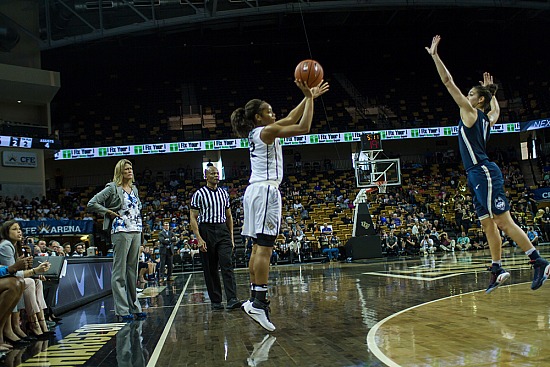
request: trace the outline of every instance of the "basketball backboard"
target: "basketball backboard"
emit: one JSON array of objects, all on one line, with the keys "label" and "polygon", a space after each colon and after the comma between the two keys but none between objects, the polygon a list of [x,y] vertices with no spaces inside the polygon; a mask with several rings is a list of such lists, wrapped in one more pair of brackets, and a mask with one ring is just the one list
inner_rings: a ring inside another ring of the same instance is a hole
[{"label": "basketball backboard", "polygon": [[385,181],[387,186],[394,186],[401,185],[401,180],[400,159],[376,159],[374,160],[359,160],[355,162],[355,169],[356,183],[358,188],[377,187],[377,182],[381,181]]}]

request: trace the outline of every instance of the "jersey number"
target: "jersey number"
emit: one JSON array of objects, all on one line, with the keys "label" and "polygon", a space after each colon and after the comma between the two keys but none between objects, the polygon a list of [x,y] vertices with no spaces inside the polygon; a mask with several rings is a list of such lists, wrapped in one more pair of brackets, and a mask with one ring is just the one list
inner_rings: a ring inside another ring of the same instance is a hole
[{"label": "jersey number", "polygon": [[249,148],[251,157],[255,157],[256,156],[252,153],[255,151],[255,143],[252,141],[250,141],[249,144]]}]

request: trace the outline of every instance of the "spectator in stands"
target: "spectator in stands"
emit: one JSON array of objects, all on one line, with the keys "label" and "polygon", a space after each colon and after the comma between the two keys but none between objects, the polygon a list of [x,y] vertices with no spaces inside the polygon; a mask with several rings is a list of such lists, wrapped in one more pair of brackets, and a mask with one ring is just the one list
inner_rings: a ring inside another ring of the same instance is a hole
[{"label": "spectator in stands", "polygon": [[[149,241],[152,237],[152,231],[150,226],[149,223],[145,223],[143,227],[143,234],[144,240],[145,242]],[[147,218],[146,216],[145,218]]]},{"label": "spectator in stands", "polygon": [[192,233],[188,236],[190,237],[188,242],[191,247],[193,248],[198,246],[198,242],[197,238],[196,238],[194,233]]},{"label": "spectator in stands", "polygon": [[55,256],[59,256],[63,257],[65,256],[65,252],[63,247],[58,243],[57,243],[54,248],[55,252]]},{"label": "spectator in stands", "polygon": [[527,235],[533,246],[534,246],[538,245],[539,241],[539,236],[537,232],[537,231],[534,230],[532,226],[530,226],[527,231]]},{"label": "spectator in stands", "polygon": [[352,224],[353,222],[352,218],[348,215],[350,214],[344,214],[346,215],[342,218],[342,222],[345,224]]},{"label": "spectator in stands", "polygon": [[301,219],[304,220],[309,220],[310,218],[308,209],[304,207],[301,211],[300,214]]},{"label": "spectator in stands", "polygon": [[463,231],[456,241],[456,248],[457,248],[464,251],[469,250],[472,246],[470,242],[470,238],[468,237],[464,231]]},{"label": "spectator in stands", "polygon": [[289,242],[288,247],[289,263],[292,264],[294,263],[296,258],[300,259],[301,243],[297,236],[293,236],[291,241]]},{"label": "spectator in stands", "polygon": [[411,228],[411,234],[416,238],[418,238],[419,232],[419,221],[415,217],[414,222]]},{"label": "spectator in stands", "polygon": [[525,221],[524,217],[522,216],[517,216],[513,214],[512,213],[512,218],[514,219],[516,223],[520,228],[526,232],[527,232],[528,228],[529,228]]},{"label": "spectator in stands", "polygon": [[338,256],[338,248],[333,247],[331,246],[327,235],[325,234],[321,234],[318,240],[320,245],[321,251],[322,254],[328,256],[329,261],[337,260]]},{"label": "spectator in stands", "polygon": [[484,249],[488,247],[487,239],[483,230],[479,229],[474,236],[471,242],[472,242],[472,248],[473,246],[476,250],[479,249]]},{"label": "spectator in stands", "polygon": [[420,251],[427,257],[428,253],[433,254],[435,251],[434,242],[432,238],[430,238],[430,236],[426,234],[423,238],[420,243]]},{"label": "spectator in stands", "polygon": [[67,256],[71,256],[72,252],[73,254],[72,248],[70,243],[65,243],[63,246],[63,251],[66,257]]},{"label": "spectator in stands", "polygon": [[386,239],[386,252],[388,256],[397,256],[399,252],[399,242],[397,237],[395,234],[394,230],[392,229]]},{"label": "spectator in stands", "polygon": [[[51,263],[44,261],[37,267],[30,270],[20,271],[15,275],[24,278],[25,284],[24,297],[20,299],[17,305],[17,309],[6,323],[3,330],[5,339],[16,346],[23,344],[18,341],[27,337],[20,327],[20,315],[19,310],[25,308],[27,316],[27,332],[33,336],[37,337],[50,332],[46,323],[43,310],[47,308],[44,298],[42,279],[32,279],[31,277],[44,273],[49,269]],[[27,246],[22,244],[23,237],[21,228],[18,222],[14,220],[9,220],[4,223],[0,230],[0,236],[3,240],[0,243],[0,265],[10,266],[16,263],[16,259],[22,256],[30,256],[30,250]]]},{"label": "spectator in stands", "polygon": [[37,242],[37,246],[35,246],[35,248],[38,247],[40,250],[40,254],[46,254],[41,256],[47,256],[48,254],[46,245],[46,241],[41,239]]},{"label": "spectator in stands", "polygon": [[421,224],[425,222],[426,222],[427,218],[425,216],[424,212],[419,212],[418,217],[418,219]]},{"label": "spectator in stands", "polygon": [[398,228],[402,225],[402,221],[400,217],[399,218],[398,213],[393,213],[390,221],[389,227],[394,229]]},{"label": "spectator in stands", "polygon": [[321,227],[321,233],[328,235],[330,235],[332,232],[332,227],[330,226],[325,222]]},{"label": "spectator in stands", "polygon": [[450,239],[447,233],[446,232],[442,232],[439,236],[440,244],[440,248],[445,251],[455,251],[455,247],[456,243],[454,239]]},{"label": "spectator in stands", "polygon": [[410,255],[416,255],[420,252],[420,248],[415,239],[411,237],[410,233],[406,233],[403,237],[401,247],[402,245],[402,251]]},{"label": "spectator in stands", "polygon": [[273,265],[277,265],[277,264],[279,257],[279,252],[281,251],[278,243],[276,243],[273,248],[272,254],[270,260],[270,264]]},{"label": "spectator in stands", "polygon": [[293,203],[293,207],[294,213],[296,216],[301,213],[304,208],[303,204],[298,200],[297,200]]},{"label": "spectator in stands", "polygon": [[80,242],[75,245],[75,250],[72,254],[72,256],[77,257],[81,257],[86,256],[85,251],[85,244],[81,242]]},{"label": "spectator in stands", "polygon": [[124,321],[132,321],[136,317],[140,319],[146,318],[146,313],[142,312],[141,306],[137,296],[136,288],[138,271],[139,248],[143,242],[142,233],[141,203],[137,187],[133,184],[134,180],[132,163],[126,159],[120,159],[115,167],[113,181],[107,184],[105,188],[94,196],[87,205],[89,211],[104,215],[103,230],[110,230],[114,253],[112,276],[112,291],[116,315]]},{"label": "spectator in stands", "polygon": [[465,232],[468,232],[472,225],[472,215],[473,215],[467,208],[463,208],[462,210],[460,222],[460,229]]},{"label": "spectator in stands", "polygon": [[489,161],[486,151],[486,143],[489,139],[490,129],[499,118],[500,108],[495,96],[497,88],[493,81],[493,77],[488,73],[484,73],[483,80],[480,85],[473,87],[465,97],[454,82],[449,72],[441,60],[437,52],[440,36],[435,36],[432,41],[431,47],[426,47],[427,52],[432,56],[441,79],[460,109],[460,118],[458,130],[459,147],[463,163],[467,173],[468,185],[473,195],[477,214],[488,240],[492,259],[490,283],[486,291],[488,294],[510,277],[509,273],[502,268],[502,260],[501,239],[499,235],[499,229],[505,231],[530,259],[535,270],[531,289],[536,290],[545,282],[550,273],[550,263],[540,255],[530,242],[526,234],[513,222],[509,211],[510,207],[505,195],[503,174],[495,163]]},{"label": "spectator in stands", "polygon": [[[58,256],[58,252],[62,251],[61,246],[59,242],[55,240],[50,240],[48,244],[48,252],[49,256]],[[63,256],[65,255],[60,255]]]}]

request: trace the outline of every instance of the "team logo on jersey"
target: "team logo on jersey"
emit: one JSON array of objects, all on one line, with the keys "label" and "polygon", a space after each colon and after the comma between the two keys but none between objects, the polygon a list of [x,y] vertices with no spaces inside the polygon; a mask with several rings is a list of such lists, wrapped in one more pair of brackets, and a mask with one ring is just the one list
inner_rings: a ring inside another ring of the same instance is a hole
[{"label": "team logo on jersey", "polygon": [[495,208],[496,208],[500,210],[504,210],[505,208],[505,200],[503,198],[499,197],[498,196],[495,200]]},{"label": "team logo on jersey", "polygon": [[267,223],[266,225],[269,230],[273,230],[275,227],[276,226],[272,223]]}]

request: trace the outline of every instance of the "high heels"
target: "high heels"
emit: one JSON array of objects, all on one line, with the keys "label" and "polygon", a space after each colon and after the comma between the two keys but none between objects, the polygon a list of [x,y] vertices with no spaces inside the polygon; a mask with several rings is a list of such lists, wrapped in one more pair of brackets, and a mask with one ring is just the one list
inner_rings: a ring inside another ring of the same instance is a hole
[{"label": "high heels", "polygon": [[41,331],[40,325],[38,321],[30,321],[26,323],[26,329],[28,334],[38,339],[42,339],[50,336],[45,333]]},{"label": "high heels", "polygon": [[26,341],[33,342],[37,340],[36,336],[28,335],[22,338],[21,339]]}]

